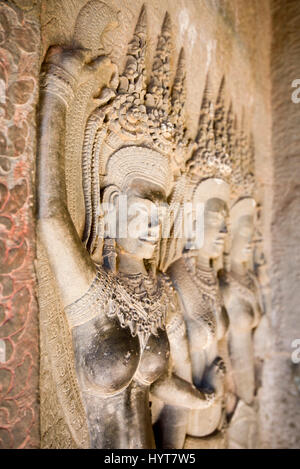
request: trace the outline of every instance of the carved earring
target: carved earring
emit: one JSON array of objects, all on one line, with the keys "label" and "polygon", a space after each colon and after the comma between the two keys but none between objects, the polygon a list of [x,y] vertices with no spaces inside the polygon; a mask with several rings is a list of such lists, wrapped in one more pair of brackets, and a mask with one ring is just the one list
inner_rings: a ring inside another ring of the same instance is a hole
[{"label": "carved earring", "polygon": [[154,255],[153,256],[148,262],[148,269],[151,274],[155,277],[157,273],[157,269],[159,262],[159,252],[160,254],[159,244],[155,249]]},{"label": "carved earring", "polygon": [[231,268],[231,254],[230,256],[231,251],[232,237],[231,226],[229,217],[227,217],[227,222],[228,232],[227,237],[225,241],[225,243],[223,255],[223,268],[225,272],[230,272]]},{"label": "carved earring", "polygon": [[223,255],[223,268],[225,271],[226,272],[230,272],[231,268],[230,253],[228,252],[224,252]]},{"label": "carved earring", "polygon": [[116,251],[116,246],[115,239],[107,238],[104,239],[103,248],[103,256],[102,254],[104,268],[105,267],[115,273],[116,273],[116,260],[117,256]]}]

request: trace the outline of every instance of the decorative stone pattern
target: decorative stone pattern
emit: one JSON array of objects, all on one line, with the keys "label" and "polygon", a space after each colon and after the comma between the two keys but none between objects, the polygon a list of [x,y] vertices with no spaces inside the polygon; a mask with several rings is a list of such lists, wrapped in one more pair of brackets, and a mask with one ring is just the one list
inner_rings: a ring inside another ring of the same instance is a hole
[{"label": "decorative stone pattern", "polygon": [[10,3],[1,2],[0,9],[0,339],[1,343],[0,382],[0,448],[31,448],[39,446],[38,413],[38,365],[39,361],[38,340],[37,308],[35,296],[35,276],[34,269],[35,247],[35,235],[33,201],[33,171],[35,159],[35,107],[37,95],[37,81],[39,36],[38,27],[17,7]]}]

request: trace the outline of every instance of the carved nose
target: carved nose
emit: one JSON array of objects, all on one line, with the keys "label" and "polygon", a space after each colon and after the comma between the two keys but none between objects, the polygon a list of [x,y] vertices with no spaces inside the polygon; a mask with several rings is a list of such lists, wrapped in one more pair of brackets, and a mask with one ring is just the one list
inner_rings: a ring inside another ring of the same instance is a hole
[{"label": "carved nose", "polygon": [[158,239],[159,235],[159,231],[160,227],[159,224],[155,224],[157,225],[149,225],[148,235],[151,237]]},{"label": "carved nose", "polygon": [[228,232],[228,231],[227,227],[225,223],[224,222],[220,230],[220,233],[225,234],[229,233]]}]

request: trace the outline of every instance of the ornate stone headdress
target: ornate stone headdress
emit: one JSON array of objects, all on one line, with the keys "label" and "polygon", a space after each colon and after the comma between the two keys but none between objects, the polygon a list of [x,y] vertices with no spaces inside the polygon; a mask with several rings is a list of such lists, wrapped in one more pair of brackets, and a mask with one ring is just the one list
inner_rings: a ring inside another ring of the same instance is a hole
[{"label": "ornate stone headdress", "polygon": [[231,195],[234,199],[253,195],[255,181],[254,170],[254,144],[252,135],[247,135],[244,129],[245,128],[244,115],[239,128],[237,118],[234,114],[231,101],[227,111],[225,107],[225,81],[223,77],[214,109],[208,76],[203,96],[199,124],[199,128],[196,140],[197,147],[191,158],[187,163],[187,172],[191,180],[192,185],[197,184],[202,180],[208,178],[217,178],[222,180],[230,185]]},{"label": "ornate stone headdress", "polygon": [[232,171],[232,160],[233,156],[229,151],[230,146],[228,141],[227,126],[227,114],[225,106],[225,82],[222,78],[215,106],[213,102],[209,76],[207,76],[202,102],[199,121],[198,133],[195,140],[196,148],[187,164],[187,173],[193,184],[197,184],[202,180],[208,178],[217,178],[229,182]]},{"label": "ornate stone headdress", "polygon": [[[224,78],[222,79],[215,106],[214,106],[209,76],[207,76],[201,107],[199,120],[198,131],[193,146],[192,156],[187,161],[185,171],[176,182],[171,200],[171,208],[177,206],[177,212],[173,217],[179,227],[183,222],[183,217],[182,210],[184,202],[190,202],[193,198],[208,193],[209,187],[210,196],[224,198],[228,199],[229,189],[228,184],[232,170],[232,156],[229,152],[229,145],[227,133],[227,113],[225,107],[225,82]],[[160,270],[166,271],[169,265],[181,256],[184,243],[184,239],[176,239],[174,231],[175,221],[171,231],[171,238],[163,240],[161,248],[161,253]],[[203,191],[201,184],[205,184]],[[208,178],[210,181],[206,182]]]},{"label": "ornate stone headdress", "polygon": [[[236,119],[233,125],[235,137],[235,140],[233,145],[234,153],[233,167],[231,184],[232,186],[232,197],[236,200],[241,197],[253,197],[255,186],[255,153],[253,135],[247,135],[244,129],[244,115],[241,124],[240,130],[237,130],[237,126]],[[234,136],[232,136],[232,140],[234,140]]]},{"label": "ornate stone headdress", "polygon": [[184,125],[185,81],[184,52],[180,53],[173,87],[171,91],[170,72],[171,42],[171,24],[169,15],[166,13],[159,38],[153,63],[151,79],[147,87],[145,62],[147,42],[146,10],[143,6],[132,39],[129,44],[126,64],[123,74],[114,78],[112,87],[102,91],[103,104],[92,113],[87,123],[83,151],[83,181],[86,215],[85,229],[83,241],[92,254],[97,246],[98,226],[100,211],[100,189],[113,184],[121,190],[126,190],[132,179],[138,177],[153,181],[162,188],[167,195],[171,192],[173,176],[179,173],[185,161],[186,148],[190,143],[186,136],[186,129]]}]

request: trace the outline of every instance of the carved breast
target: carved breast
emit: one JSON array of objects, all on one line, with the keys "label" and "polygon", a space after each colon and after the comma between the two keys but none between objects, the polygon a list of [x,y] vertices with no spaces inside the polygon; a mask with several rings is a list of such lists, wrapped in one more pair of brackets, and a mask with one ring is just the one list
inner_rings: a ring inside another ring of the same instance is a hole
[{"label": "carved breast", "polygon": [[159,330],[157,336],[150,335],[143,353],[137,336],[133,337],[130,332],[129,328],[122,328],[117,319],[110,319],[97,317],[85,324],[73,329],[73,337],[75,352],[77,373],[83,387],[86,392],[103,394],[107,396],[127,388],[133,378],[142,384],[149,385],[158,379],[167,367],[169,353],[169,344],[165,330]]},{"label": "carved breast", "polygon": [[138,337],[132,337],[129,329],[121,327],[117,319],[108,319],[105,317],[98,317],[86,323],[73,329],[73,337],[75,352],[77,373],[86,391],[101,393],[108,395],[113,394],[127,387],[131,381],[138,367],[140,359],[140,346]]},{"label": "carved breast", "polygon": [[98,269],[97,275],[85,295],[65,309],[72,330],[76,369],[82,390],[87,393],[107,396],[115,394],[126,388],[134,378],[143,384],[151,384],[162,374],[168,361],[169,345],[166,332],[163,330],[164,318],[169,307],[166,288],[143,276],[136,278],[139,283],[141,277],[148,288],[153,287],[154,311],[150,310],[147,302],[145,308],[139,298],[139,294],[134,300],[134,292],[129,291],[128,287],[110,275],[102,269]]},{"label": "carved breast", "polygon": [[249,331],[257,326],[257,324],[260,314],[260,309],[255,289],[248,288],[240,283],[234,278],[228,275],[228,279],[222,280],[222,290],[230,321],[230,327],[237,331]]},{"label": "carved breast", "polygon": [[145,385],[149,385],[156,381],[162,374],[166,370],[168,362],[169,354],[169,343],[166,332],[160,329],[155,337],[153,334],[149,338],[141,357],[141,360],[137,371],[135,375],[135,379]]}]

